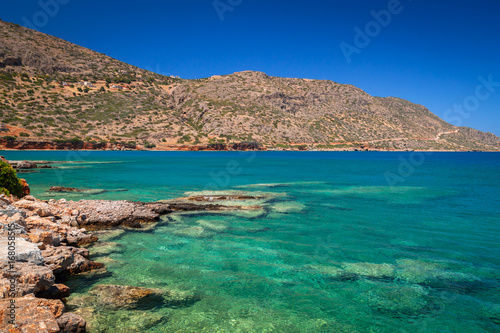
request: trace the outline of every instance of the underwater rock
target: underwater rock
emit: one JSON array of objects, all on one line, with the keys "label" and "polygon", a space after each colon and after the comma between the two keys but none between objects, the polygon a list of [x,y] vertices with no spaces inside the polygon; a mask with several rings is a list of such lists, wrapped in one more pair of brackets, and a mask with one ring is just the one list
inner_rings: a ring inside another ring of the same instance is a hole
[{"label": "underwater rock", "polygon": [[410,283],[417,284],[428,285],[434,287],[446,287],[457,284],[479,283],[481,281],[478,278],[470,274],[458,272],[449,271],[442,265],[435,263],[409,259],[397,260],[397,266],[396,275],[397,279]]},{"label": "underwater rock", "polygon": [[98,304],[108,308],[118,309],[120,308],[133,309],[152,302],[158,303],[158,300],[161,299],[161,293],[157,290],[145,288],[127,286],[111,285],[98,285],[91,289],[89,293],[97,298]]},{"label": "underwater rock", "polygon": [[191,228],[178,229],[180,230],[173,231],[173,234],[180,236],[186,237],[197,238],[209,238],[215,235],[211,232],[207,231],[202,227],[189,227]]},{"label": "underwater rock", "polygon": [[204,220],[200,220],[196,222],[205,229],[220,233],[225,231],[227,230],[227,226],[223,225],[225,224],[209,221]]},{"label": "underwater rock", "polygon": [[72,313],[65,313],[60,316],[56,321],[61,331],[65,333],[86,333],[86,322],[82,317]]},{"label": "underwater rock", "polygon": [[362,300],[367,302],[372,309],[383,313],[388,313],[396,315],[416,315],[420,314],[424,311],[428,303],[426,297],[428,293],[422,286],[416,285],[378,284],[373,286],[370,290],[363,294]]},{"label": "underwater rock", "polygon": [[376,279],[385,279],[394,278],[395,270],[394,266],[389,264],[380,264],[368,263],[343,263],[342,267],[346,272],[357,275],[362,277]]},{"label": "underwater rock", "polygon": [[144,309],[153,308],[158,306],[179,307],[184,307],[192,305],[201,299],[199,296],[191,292],[184,291],[152,289],[146,288],[128,286],[110,285],[98,285],[91,289],[89,293],[92,298],[87,301],[96,301],[96,304],[113,309]]},{"label": "underwater rock", "polygon": [[179,198],[175,200],[179,200],[196,201],[202,202],[225,201],[239,201],[252,200],[256,200],[264,198],[265,197],[260,196],[240,195],[232,195],[228,194],[226,195],[198,195],[187,197]]},{"label": "underwater rock", "polygon": [[305,266],[318,272],[328,278],[335,280],[344,281],[355,280],[357,277],[357,275],[353,273],[347,271],[343,269],[332,266],[314,265]]},{"label": "underwater rock", "polygon": [[85,190],[69,187],[57,186],[53,186],[48,190],[51,192],[56,192],[69,193],[73,192],[80,193],[85,191]]},{"label": "underwater rock", "polygon": [[273,205],[272,208],[275,212],[282,213],[293,213],[302,211],[305,207],[306,206],[298,202],[292,202],[288,201],[290,202],[280,202]]}]

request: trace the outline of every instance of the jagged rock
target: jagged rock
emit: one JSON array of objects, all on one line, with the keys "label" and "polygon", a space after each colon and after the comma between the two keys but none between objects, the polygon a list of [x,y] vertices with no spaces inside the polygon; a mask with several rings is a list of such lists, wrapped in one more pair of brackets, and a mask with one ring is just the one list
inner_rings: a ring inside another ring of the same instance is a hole
[{"label": "jagged rock", "polygon": [[54,192],[71,193],[73,192],[80,193],[85,191],[80,189],[75,188],[58,186],[54,186],[50,187],[49,191]]},{"label": "jagged rock", "polygon": [[14,206],[19,209],[24,209],[30,211],[39,216],[42,217],[54,216],[54,215],[51,209],[51,206],[46,203],[39,201],[32,201],[24,199],[14,202],[13,206]]},{"label": "jagged rock", "polygon": [[192,196],[183,198],[179,198],[175,200],[177,201],[186,200],[188,201],[192,201],[209,202],[217,201],[248,200],[256,200],[264,198],[265,197],[260,196],[240,195],[195,195],[197,196]]},{"label": "jagged rock", "polygon": [[54,246],[58,246],[60,244],[61,240],[59,235],[55,233],[50,232],[37,229],[31,229],[29,233],[29,237],[32,243],[42,243],[46,245]]},{"label": "jagged rock", "polygon": [[30,189],[29,185],[25,179],[20,179],[20,180],[22,187],[22,197],[29,195],[30,195]]},{"label": "jagged rock", "polygon": [[35,265],[31,263],[14,263],[14,269],[12,270],[9,264],[5,261],[0,261],[0,298],[5,298],[12,295],[9,294],[10,290],[10,283],[13,278],[16,282],[16,286],[14,294],[15,297],[20,297],[31,293],[35,294],[42,291],[47,290],[55,283],[55,277],[52,271],[47,267]]},{"label": "jagged rock", "polygon": [[[22,238],[16,238],[15,243],[15,253],[13,256],[15,261],[22,262],[29,262],[34,264],[39,265],[43,264],[43,258],[40,249],[34,244],[29,242]],[[9,242],[8,238],[4,235],[0,235],[0,260],[8,260],[11,256],[9,253]]]},{"label": "jagged rock", "polygon": [[86,333],[86,322],[82,317],[72,313],[64,313],[58,318],[56,320],[62,332],[67,333]]},{"label": "jagged rock", "polygon": [[17,163],[16,168],[19,169],[33,169],[37,168],[37,163],[29,161],[21,161]]},{"label": "jagged rock", "polygon": [[54,284],[54,285],[47,289],[37,293],[35,297],[50,299],[60,299],[65,298],[70,296],[70,288],[63,284]]},{"label": "jagged rock", "polygon": [[0,326],[6,330],[1,332],[18,333],[55,333],[61,331],[57,318],[61,317],[64,309],[64,304],[59,300],[52,300],[36,298],[31,294],[23,297],[15,299],[15,307],[17,308],[15,312],[15,319],[16,326],[9,324],[10,316],[10,308],[11,300],[8,299],[0,301]]},{"label": "jagged rock", "polygon": [[72,274],[76,274],[104,267],[105,265],[88,260],[89,254],[88,250],[66,246],[61,246],[57,247],[52,247],[42,251],[43,256],[45,261],[45,265],[57,274],[68,272]]},{"label": "jagged rock", "polygon": [[104,264],[92,261],[79,254],[75,254],[75,256],[73,264],[69,266],[68,271],[71,274],[78,274],[83,272],[87,272],[92,270],[99,269],[104,267]]}]

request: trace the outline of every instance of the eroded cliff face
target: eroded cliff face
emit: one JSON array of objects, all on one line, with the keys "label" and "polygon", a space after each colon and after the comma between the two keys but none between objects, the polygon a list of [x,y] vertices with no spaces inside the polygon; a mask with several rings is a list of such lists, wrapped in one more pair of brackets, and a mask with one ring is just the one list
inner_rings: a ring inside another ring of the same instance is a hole
[{"label": "eroded cliff face", "polygon": [[137,149],[137,146],[126,146],[121,144],[103,143],[80,142],[76,143],[68,142],[60,142],[42,141],[44,140],[36,141],[28,141],[14,140],[0,139],[0,149],[32,150],[107,150],[105,149],[112,150]]},{"label": "eroded cliff face", "polygon": [[[169,77],[146,71],[49,35],[1,21],[0,28],[3,34],[0,46],[0,91],[2,95],[0,106],[0,121],[11,131],[3,133],[0,125],[0,136],[13,136],[32,143],[9,143],[10,149],[114,149],[110,141],[127,142],[137,146],[187,150],[210,150],[209,144],[224,144],[229,147],[239,142],[256,142],[273,149],[305,146],[321,149],[360,149],[362,145],[382,150],[500,150],[500,138],[494,135],[451,125],[424,107],[399,98],[384,98],[371,96],[357,87],[331,81],[273,77],[259,72],[247,71],[195,80],[186,80]],[[108,142],[108,144],[53,144],[54,139],[70,140],[74,138],[85,141]]]}]

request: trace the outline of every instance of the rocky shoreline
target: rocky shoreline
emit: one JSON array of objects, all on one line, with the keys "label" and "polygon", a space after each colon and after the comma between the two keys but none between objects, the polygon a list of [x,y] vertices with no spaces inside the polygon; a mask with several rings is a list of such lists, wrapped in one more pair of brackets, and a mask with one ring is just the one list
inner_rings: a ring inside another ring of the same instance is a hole
[{"label": "rocky shoreline", "polygon": [[[62,283],[67,280],[68,276],[105,268],[104,264],[90,260],[90,252],[82,246],[98,242],[98,237],[92,231],[122,228],[140,228],[158,221],[162,215],[177,211],[204,211],[259,210],[260,206],[223,205],[226,200],[243,200],[251,198],[231,195],[207,196],[195,196],[159,202],[146,203],[142,202],[93,200],[68,201],[64,199],[43,201],[27,195],[21,199],[0,194],[0,331],[12,333],[29,332],[55,332],[81,333],[86,331],[86,320],[77,314],[65,311],[66,299],[72,291]],[[180,295],[162,294],[157,290],[127,286],[106,286],[104,294],[98,287],[92,292],[108,302],[112,299],[125,305],[140,302],[146,302],[149,297],[162,297],[166,303],[185,302],[190,304],[199,298],[195,295]]]}]

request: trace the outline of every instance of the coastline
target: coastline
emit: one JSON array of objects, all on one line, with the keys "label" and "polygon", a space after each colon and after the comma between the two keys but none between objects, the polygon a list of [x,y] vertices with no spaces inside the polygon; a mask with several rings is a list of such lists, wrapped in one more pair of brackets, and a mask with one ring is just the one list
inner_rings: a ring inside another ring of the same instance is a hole
[{"label": "coastline", "polygon": [[[0,194],[0,283],[0,327],[12,333],[28,331],[82,333],[86,332],[86,319],[72,312],[66,312],[66,298],[70,296],[72,290],[63,283],[71,276],[91,272],[106,272],[105,264],[92,261],[90,251],[83,247],[99,242],[97,235],[115,230],[139,229],[148,230],[155,227],[161,216],[174,212],[246,210],[254,210],[259,207],[247,206],[224,206],[225,200],[244,199],[231,195],[224,195],[208,197],[186,197],[167,201],[143,203],[130,201],[92,200],[68,201],[64,199],[39,200],[31,195],[27,195],[21,199]],[[141,301],[152,295],[161,296],[161,292],[153,289],[130,286],[104,286],[98,285],[95,292],[101,300],[105,300],[112,306],[122,306]],[[186,293],[181,296],[169,293],[166,297],[165,303],[190,304],[199,300],[199,296]],[[11,240],[15,243],[11,249],[7,246]],[[111,289],[113,296],[108,295]]]}]

